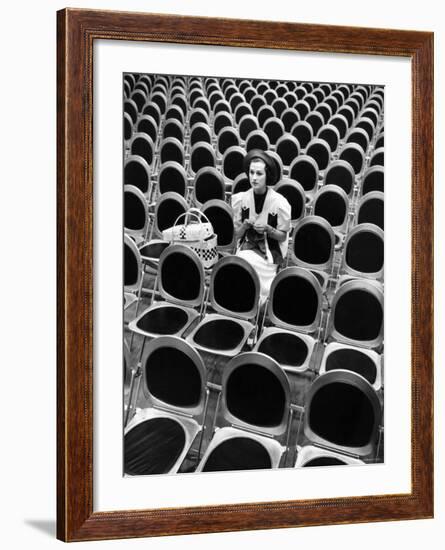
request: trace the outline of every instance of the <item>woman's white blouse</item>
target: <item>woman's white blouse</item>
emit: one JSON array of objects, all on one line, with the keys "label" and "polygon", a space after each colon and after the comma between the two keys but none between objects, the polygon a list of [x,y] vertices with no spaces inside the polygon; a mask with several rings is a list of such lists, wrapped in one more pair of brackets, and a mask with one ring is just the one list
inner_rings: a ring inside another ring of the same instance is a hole
[{"label": "woman's white blouse", "polygon": [[253,218],[261,224],[267,224],[269,219],[269,215],[277,216],[277,224],[276,229],[286,232],[286,239],[279,243],[280,249],[284,259],[287,253],[288,247],[289,233],[291,226],[291,206],[285,197],[275,191],[269,187],[262,211],[257,215],[255,211],[254,194],[253,189],[232,195],[232,207],[234,214],[234,222],[242,222],[242,209],[248,209],[249,213],[248,217]]}]

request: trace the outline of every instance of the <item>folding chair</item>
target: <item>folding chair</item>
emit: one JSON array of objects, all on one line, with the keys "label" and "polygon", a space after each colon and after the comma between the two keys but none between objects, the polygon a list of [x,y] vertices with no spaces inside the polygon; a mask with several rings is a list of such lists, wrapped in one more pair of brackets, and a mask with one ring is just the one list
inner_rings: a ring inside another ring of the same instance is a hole
[{"label": "folding chair", "polygon": [[301,155],[295,159],[290,166],[289,171],[289,175],[290,179],[294,180],[301,184],[308,199],[312,198],[317,189],[319,170],[318,165],[312,157],[307,155]]},{"label": "folding chair", "polygon": [[125,112],[124,113],[124,139],[125,141],[129,141],[132,135],[133,129],[133,123],[131,118],[129,114]]},{"label": "folding chair", "polygon": [[160,164],[162,164],[171,161],[177,162],[183,166],[185,165],[185,153],[183,144],[177,138],[170,137],[163,140],[160,146],[159,153]]},{"label": "folding chair", "polygon": [[151,230],[150,239],[154,237],[158,238],[162,237],[162,232],[166,229],[172,227],[179,216],[185,213],[188,209],[188,205],[184,197],[178,193],[170,191],[162,194],[156,202],[153,222]]},{"label": "folding chair", "polygon": [[214,386],[218,394],[218,402],[213,429],[213,436],[196,470],[198,472],[278,468],[283,457],[288,448],[290,423],[292,416],[290,401],[290,387],[286,376],[278,364],[272,359],[261,353],[247,352],[233,358],[224,369],[221,386]]},{"label": "folding chair", "polygon": [[198,434],[202,433],[207,404],[206,371],[202,359],[194,349],[181,339],[168,336],[164,336],[151,341],[146,347],[136,375],[138,381],[142,378],[140,402],[144,408],[137,409],[135,414],[124,430],[124,471],[127,476],[176,473],[189,452]]},{"label": "folding chair", "polygon": [[246,152],[244,149],[239,146],[231,146],[224,152],[222,160],[222,171],[223,175],[229,182],[233,182],[241,173],[244,173],[243,163]]},{"label": "folding chair", "polygon": [[323,117],[319,112],[315,111],[313,111],[306,117],[305,121],[312,127],[312,131],[313,135],[317,135],[320,129],[325,123],[325,121]]},{"label": "folding chair", "polygon": [[230,114],[225,112],[222,112],[217,114],[214,118],[213,125],[215,135],[219,136],[219,134],[223,129],[228,128],[233,128],[233,122],[232,118]]},{"label": "folding chair", "polygon": [[[259,111],[262,107],[267,106],[267,103],[263,96],[257,94],[250,99],[250,104],[254,113],[258,116],[259,116]],[[262,124],[263,123],[259,120],[260,124]]]},{"label": "folding chair", "polygon": [[353,124],[355,118],[355,114],[352,108],[345,104],[337,111],[337,115],[342,116],[347,120],[348,128],[351,128]]},{"label": "folding chair", "polygon": [[155,148],[157,143],[158,137],[158,126],[155,119],[151,115],[145,114],[139,118],[137,126],[137,132],[146,134],[150,137]]},{"label": "folding chair", "polygon": [[[225,99],[224,100],[222,95],[221,98],[215,101],[213,106],[212,106],[215,117],[218,113],[222,112],[226,112],[230,114],[232,113],[230,105]],[[212,97],[216,94],[212,94],[211,98]]]},{"label": "folding chair", "polygon": [[280,117],[284,125],[285,131],[286,132],[290,133],[293,127],[296,123],[300,121],[300,116],[297,110],[291,107],[289,107],[283,111]]},{"label": "folding chair", "polygon": [[364,110],[361,114],[362,119],[363,118],[369,118],[372,122],[374,126],[375,127],[376,127],[379,121],[379,113],[374,109],[370,107],[368,107],[364,109]]},{"label": "folding chair", "polygon": [[151,103],[155,103],[159,108],[161,115],[164,115],[166,111],[167,105],[167,100],[166,96],[162,91],[156,92],[153,90],[154,93],[151,94],[151,98],[150,99]]},{"label": "folding chair", "polygon": [[205,288],[204,283],[204,271],[202,263],[196,253],[186,246],[179,244],[172,244],[161,253],[153,297],[155,292],[159,292],[162,301],[154,302],[129,324],[129,329],[136,334],[142,335],[144,339],[140,354],[142,355],[146,337],[156,337],[162,335],[181,336],[192,323],[200,316],[203,305]]},{"label": "folding chair", "polygon": [[310,111],[313,111],[317,105],[318,104],[318,100],[316,96],[312,93],[309,93],[304,97],[304,101],[309,105],[310,109]]},{"label": "folding chair", "polygon": [[340,283],[344,280],[352,278],[365,278],[381,282],[383,282],[384,252],[384,234],[381,228],[373,224],[363,223],[354,227],[348,234],[346,238],[340,273]]},{"label": "folding chair", "polygon": [[[157,182],[155,200],[158,200],[160,196],[166,193],[176,193],[188,200],[188,191],[189,191],[187,175],[183,166],[177,162],[173,161],[167,161],[161,165],[157,177],[156,184]],[[155,206],[155,203],[154,203],[149,206]]]},{"label": "folding chair", "polygon": [[217,248],[219,252],[226,253],[234,253],[236,245],[236,237],[233,216],[233,209],[223,200],[213,199],[205,202],[201,208],[201,210],[207,217],[211,223],[214,231],[217,236]]},{"label": "folding chair", "polygon": [[150,168],[152,168],[154,163],[154,152],[155,150],[153,142],[149,135],[144,133],[138,132],[133,134],[129,144],[130,154],[142,157],[146,161]]},{"label": "folding chair", "polygon": [[288,105],[286,101],[280,97],[272,101],[271,106],[275,112],[277,117],[281,118],[282,114],[288,107]]},{"label": "folding chair", "polygon": [[267,121],[268,120],[275,117],[276,115],[274,110],[268,105],[262,105],[258,110],[256,114],[260,125],[264,130],[264,126]]},{"label": "folding chair", "polygon": [[232,195],[237,193],[246,191],[250,189],[251,187],[248,176],[243,172],[242,171],[235,179],[232,186],[232,190],[231,193]]},{"label": "folding chair", "polygon": [[323,125],[326,125],[333,115],[333,112],[331,106],[327,103],[323,101],[323,102],[318,105],[315,109],[315,112],[320,114],[322,116],[323,120]]},{"label": "folding chair", "polygon": [[204,97],[200,97],[193,103],[193,107],[196,108],[203,109],[207,114],[210,118],[211,106],[210,101],[208,100]]},{"label": "folding chair", "polygon": [[308,369],[314,348],[319,336],[322,307],[322,289],[316,277],[308,270],[298,267],[287,267],[279,272],[272,283],[270,294],[266,308],[268,322],[273,325],[264,327],[253,350],[266,354],[274,359],[286,370],[293,372],[302,372]]},{"label": "folding chair", "polygon": [[365,153],[368,149],[369,145],[369,137],[366,131],[362,128],[358,128],[356,127],[351,130],[348,134],[346,141],[346,143],[355,143],[359,145]]},{"label": "folding chair", "polygon": [[237,125],[239,125],[242,118],[247,115],[253,115],[253,110],[249,103],[248,103],[244,101],[237,106],[234,112],[234,118]]},{"label": "folding chair", "polygon": [[325,347],[319,371],[320,376],[327,372],[339,370],[345,370],[353,372],[365,378],[371,384],[375,391],[379,391],[382,387],[382,360],[381,355],[372,350],[355,347],[335,342],[331,342]]},{"label": "folding chair", "polygon": [[332,153],[335,153],[339,145],[340,139],[340,135],[336,127],[330,124],[324,124],[320,129],[317,135],[317,139],[322,139],[327,142],[329,146]]},{"label": "folding chair", "polygon": [[362,196],[374,191],[384,192],[384,170],[383,166],[376,165],[369,168],[365,171],[361,187],[361,194]]},{"label": "folding chair", "polygon": [[355,128],[362,129],[367,133],[370,143],[374,136],[375,128],[375,127],[371,119],[364,117],[366,118],[360,118],[355,125]]},{"label": "folding chair", "polygon": [[214,199],[218,199],[224,201],[225,197],[225,184],[224,179],[220,172],[214,167],[206,167],[199,169],[195,176],[193,186],[193,202],[195,206],[200,207],[208,201]]},{"label": "folding chair", "polygon": [[246,114],[240,119],[238,127],[240,137],[244,142],[251,132],[258,130],[258,122],[255,116],[250,114]]},{"label": "folding chair", "polygon": [[189,170],[192,176],[198,173],[198,171],[205,167],[215,167],[216,163],[216,159],[215,152],[212,146],[208,143],[204,141],[199,141],[193,145],[190,154],[190,161]]},{"label": "folding chair", "polygon": [[287,93],[283,95],[283,99],[286,101],[288,109],[289,108],[293,108],[297,100],[297,98],[294,92],[292,91],[288,91]]},{"label": "folding chair", "polygon": [[126,160],[124,166],[124,185],[131,185],[138,188],[146,197],[150,196],[152,187],[151,182],[151,173],[149,165],[145,159],[137,155],[130,155]]},{"label": "folding chair", "polygon": [[212,141],[212,135],[210,127],[208,124],[201,122],[195,124],[191,126],[190,135],[190,144],[193,149],[194,144],[195,145],[200,142],[205,142],[211,145]]},{"label": "folding chair", "polygon": [[308,144],[313,138],[313,133],[312,126],[307,122],[302,120],[302,121],[295,123],[291,130],[291,133],[298,141],[302,150],[305,150]]},{"label": "folding chair", "polygon": [[326,342],[333,340],[345,344],[379,351],[383,343],[383,293],[379,286],[370,281],[363,279],[357,279],[346,282],[338,287],[333,299],[326,332]]},{"label": "folding chair", "polygon": [[377,453],[382,415],[382,409],[377,393],[365,378],[354,372],[346,370],[333,370],[318,377],[311,385],[306,396],[304,408],[304,435],[308,444],[297,448],[298,455],[295,467],[349,464],[360,464],[367,457],[372,458]]},{"label": "folding chair", "polygon": [[361,197],[359,202],[356,215],[356,224],[369,223],[375,224],[383,230],[384,228],[384,193],[377,191],[372,191]]},{"label": "folding chair", "polygon": [[136,243],[140,243],[146,241],[149,226],[148,203],[145,196],[136,186],[126,185],[124,188],[124,229],[126,233],[134,239]]},{"label": "folding chair", "polygon": [[314,197],[312,214],[321,217],[328,221],[334,231],[336,242],[336,248],[340,248],[343,243],[345,232],[347,231],[349,219],[349,202],[348,197],[344,190],[340,187],[335,185],[323,185]]},{"label": "folding chair", "polygon": [[211,273],[209,302],[212,309],[215,313],[206,313],[203,319],[186,338],[188,342],[198,349],[231,357],[240,353],[250,334],[255,330],[259,307],[260,282],[254,268],[243,258],[236,256],[225,256],[217,262]]},{"label": "folding chair", "polygon": [[331,125],[332,125],[337,128],[338,132],[339,132],[340,138],[342,141],[344,139],[349,128],[349,125],[347,119],[337,111],[337,113],[327,122]]},{"label": "folding chair", "polygon": [[128,99],[124,101],[123,109],[124,107],[124,113],[126,113],[129,115],[131,119],[133,124],[136,124],[138,117],[138,108],[135,102],[131,99]]},{"label": "folding chair", "polygon": [[379,148],[375,149],[370,159],[370,166],[384,166],[384,147]]},{"label": "folding chair", "polygon": [[147,94],[143,91],[140,89],[135,89],[131,95],[131,100],[134,101],[137,107],[138,113],[141,112],[143,107],[147,100]]},{"label": "folding chair", "polygon": [[175,118],[171,118],[166,120],[165,120],[163,128],[162,135],[163,141],[169,138],[174,138],[178,140],[182,144],[184,144],[185,132],[184,124]]},{"label": "folding chair", "polygon": [[292,242],[290,248],[290,259],[294,265],[308,269],[318,278],[324,292],[326,290],[329,277],[332,271],[335,240],[334,232],[330,224],[324,218],[312,215],[304,217],[297,223],[293,232]]},{"label": "folding chair", "polygon": [[352,109],[354,116],[354,120],[358,115],[358,114],[361,108],[361,102],[356,98],[358,97],[354,97],[354,94],[350,94],[352,95],[345,101],[344,106]]},{"label": "folding chair", "polygon": [[365,161],[365,155],[363,150],[361,146],[356,143],[349,143],[344,146],[339,155],[339,159],[347,161],[352,167],[354,171],[356,176],[360,175],[364,167]]},{"label": "folding chair", "polygon": [[300,119],[303,121],[311,111],[311,108],[308,102],[304,100],[299,100],[295,103],[294,107],[300,115]]},{"label": "folding chair", "polygon": [[293,135],[288,133],[284,133],[278,140],[276,144],[276,152],[280,157],[284,166],[289,167],[295,159],[299,156],[300,152],[300,145],[297,139]]},{"label": "folding chair", "polygon": [[323,172],[328,166],[331,159],[331,152],[329,144],[325,140],[317,138],[314,138],[307,146],[306,151],[306,155],[312,157],[316,162],[318,166],[320,172]]},{"label": "folding chair", "polygon": [[297,447],[297,457],[295,465],[296,468],[307,467],[343,466],[347,466],[364,464],[365,463],[361,460],[348,455],[332,451],[323,447],[317,447],[313,445],[305,445],[302,447]]},{"label": "folding chair", "polygon": [[267,135],[264,131],[257,129],[259,130],[254,130],[250,132],[246,138],[245,143],[245,147],[247,152],[253,149],[260,149],[266,152],[270,149],[270,144],[269,139]]},{"label": "folding chair", "polygon": [[185,123],[185,118],[187,114],[188,108],[188,101],[186,96],[184,92],[182,90],[182,93],[178,93],[174,95],[171,96],[171,107],[177,107],[181,110],[183,117],[182,122]]},{"label": "folding chair", "polygon": [[124,311],[128,309],[134,302],[137,302],[136,315],[139,304],[139,300],[142,286],[143,273],[141,255],[133,239],[129,235],[124,234],[123,266],[124,284]]},{"label": "folding chair", "polygon": [[351,197],[353,193],[355,181],[355,174],[351,165],[346,160],[334,160],[327,168],[324,175],[324,185],[335,185],[343,189],[348,197]]},{"label": "folding chair", "polygon": [[266,133],[272,146],[275,146],[279,138],[283,135],[285,130],[284,125],[280,119],[276,117],[273,117],[268,119],[265,123],[263,127],[264,132]]},{"label": "folding chair", "polygon": [[325,99],[325,103],[330,107],[332,112],[332,116],[334,116],[338,110],[339,106],[340,106],[339,103],[338,98],[332,94]]},{"label": "folding chair", "polygon": [[206,111],[204,109],[200,108],[193,108],[190,113],[189,120],[190,127],[192,127],[196,124],[198,123],[202,123],[208,125],[210,124],[210,120],[208,115]]},{"label": "folding chair", "polygon": [[381,132],[378,137],[375,143],[375,149],[384,148],[384,132]]},{"label": "folding chair", "polygon": [[294,180],[286,178],[281,180],[274,186],[275,191],[279,193],[285,197],[291,206],[291,224],[293,225],[304,216],[306,199],[305,192],[301,184]]}]

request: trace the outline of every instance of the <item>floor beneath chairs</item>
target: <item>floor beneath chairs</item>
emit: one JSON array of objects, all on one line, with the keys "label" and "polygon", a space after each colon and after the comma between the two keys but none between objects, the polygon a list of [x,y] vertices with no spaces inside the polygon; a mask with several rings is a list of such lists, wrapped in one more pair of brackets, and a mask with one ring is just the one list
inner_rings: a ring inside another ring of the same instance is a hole
[{"label": "floor beneath chairs", "polygon": [[[208,408],[200,452],[199,451],[199,433],[180,468],[178,473],[187,473],[194,472],[199,462],[199,457],[203,455],[213,435],[213,429],[218,397],[217,392],[210,390]],[[292,403],[303,408],[306,393],[317,374],[323,351],[323,345],[316,345],[311,361],[311,369],[303,373],[286,372],[290,384]],[[282,457],[279,467],[290,468],[295,465],[297,445],[302,445],[309,442],[305,439],[299,412],[295,412],[292,418],[289,443],[289,452]],[[220,355],[200,352],[207,369],[208,382],[219,385],[224,368],[229,359]],[[146,292],[154,288],[154,276],[145,274],[143,288],[145,289],[138,308],[138,314],[151,304],[151,294]],[[143,337],[135,333],[131,347],[131,366],[136,365],[143,341]],[[129,346],[133,334],[128,330],[127,323],[136,316],[136,302],[125,311],[125,338]],[[147,405],[140,390],[135,403],[135,408],[143,408]],[[383,440],[379,446],[379,452],[377,457],[368,462],[383,462]],[[124,402],[128,403],[128,388],[124,388]],[[243,351],[251,351],[247,345]]]}]

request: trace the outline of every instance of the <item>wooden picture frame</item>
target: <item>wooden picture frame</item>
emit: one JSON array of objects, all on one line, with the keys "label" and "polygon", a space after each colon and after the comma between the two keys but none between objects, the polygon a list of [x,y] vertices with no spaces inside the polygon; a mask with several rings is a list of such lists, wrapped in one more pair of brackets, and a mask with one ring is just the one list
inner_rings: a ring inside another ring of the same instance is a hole
[{"label": "wooden picture frame", "polygon": [[[261,529],[331,524],[426,518],[433,517],[433,172],[433,34],[426,32],[358,28],[132,13],[65,9],[57,13],[58,49],[57,55],[58,83],[57,103],[58,241],[58,380],[57,431],[58,435],[57,514],[57,537],[65,541],[74,541]],[[401,494],[177,508],[106,512],[93,512],[93,149],[93,43],[98,39],[194,44],[406,57],[412,61],[412,295],[411,356],[412,360],[411,493]]]}]

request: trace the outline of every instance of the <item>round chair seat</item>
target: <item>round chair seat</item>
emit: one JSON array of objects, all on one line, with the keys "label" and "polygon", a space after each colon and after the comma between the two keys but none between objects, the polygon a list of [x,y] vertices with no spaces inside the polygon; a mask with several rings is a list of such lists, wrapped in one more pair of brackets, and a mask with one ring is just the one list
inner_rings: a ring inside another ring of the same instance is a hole
[{"label": "round chair seat", "polygon": [[171,306],[166,306],[157,308],[147,311],[147,313],[141,317],[137,323],[137,328],[145,332],[162,335],[174,334],[181,330],[186,324],[188,320],[187,314],[182,308]]},{"label": "round chair seat", "polygon": [[241,341],[244,335],[244,332],[242,326],[236,322],[229,319],[216,319],[205,323],[200,327],[194,336],[194,341],[199,345],[206,348],[217,350],[230,350],[235,348]]},{"label": "round chair seat", "polygon": [[124,446],[124,470],[126,474],[133,475],[138,475],[161,474],[168,473],[174,465],[183,450],[185,443],[185,433],[181,425],[175,420],[168,418],[152,418],[137,425],[125,435]]},{"label": "round chair seat", "polygon": [[346,465],[346,462],[343,461],[337,458],[328,456],[323,456],[325,457],[319,457],[308,461],[307,463],[303,464],[303,467],[308,467],[327,466],[342,465]]},{"label": "round chair seat", "polygon": [[326,361],[326,371],[341,369],[353,371],[362,376],[371,384],[374,384],[377,376],[377,369],[373,360],[367,355],[358,350],[348,348],[336,350],[329,354]]},{"label": "round chair seat", "polygon": [[163,251],[169,246],[170,242],[157,242],[155,243],[150,243],[140,248],[140,252],[142,257],[147,257],[156,259],[159,259]]},{"label": "round chair seat", "polygon": [[258,351],[267,355],[276,360],[279,364],[296,367],[303,365],[306,360],[308,352],[308,346],[301,338],[296,335],[283,332],[284,333],[274,333],[264,338],[258,348]]},{"label": "round chair seat", "polygon": [[226,440],[213,449],[208,458],[203,469],[204,472],[217,471],[245,470],[262,469],[271,469],[271,461],[270,456],[266,449],[258,442],[252,439],[241,437],[234,437]]}]

